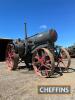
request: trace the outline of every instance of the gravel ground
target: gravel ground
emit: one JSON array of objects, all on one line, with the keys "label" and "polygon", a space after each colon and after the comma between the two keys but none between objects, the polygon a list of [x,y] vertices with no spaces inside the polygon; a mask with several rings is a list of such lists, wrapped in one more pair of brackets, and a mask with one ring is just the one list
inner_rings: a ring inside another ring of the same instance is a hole
[{"label": "gravel ground", "polygon": [[[75,59],[72,59],[72,62],[70,68],[73,68],[69,70],[71,71],[67,73],[65,71],[65,74],[64,72],[62,76],[58,75],[58,77],[54,78],[42,78],[35,75],[34,71],[29,71],[26,69],[22,69],[14,71],[11,71],[7,70],[6,63],[4,62],[0,62],[0,100],[75,100]],[[62,95],[64,94],[59,95],[59,94],[57,95],[53,94],[55,95],[47,94],[48,95],[44,94],[38,94],[38,85],[70,85],[71,87],[71,94],[67,95],[68,94]]]}]

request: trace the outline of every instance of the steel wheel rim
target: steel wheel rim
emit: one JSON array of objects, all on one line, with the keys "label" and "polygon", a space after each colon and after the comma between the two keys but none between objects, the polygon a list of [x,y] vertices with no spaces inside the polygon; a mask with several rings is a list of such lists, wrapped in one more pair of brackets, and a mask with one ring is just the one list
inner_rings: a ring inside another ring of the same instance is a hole
[{"label": "steel wheel rim", "polygon": [[12,70],[14,66],[14,54],[15,54],[13,50],[13,46],[12,45],[8,45],[7,47],[6,56],[6,60],[7,68],[10,70]]},{"label": "steel wheel rim", "polygon": [[66,69],[68,69],[71,63],[71,59],[69,54],[67,50],[65,48],[61,48],[60,58],[59,56],[58,61],[57,63],[58,67],[62,67]]},{"label": "steel wheel rim", "polygon": [[[38,76],[41,76],[41,77],[49,77],[49,73],[51,73],[51,71],[53,71],[54,70],[54,59],[52,53],[50,57],[50,51],[47,49],[46,48],[43,48],[39,50],[43,50],[47,55],[44,55],[44,59],[43,56],[42,57],[43,59],[40,60],[40,61],[38,60],[37,63],[41,63],[41,65],[39,65],[39,67],[37,67],[37,65],[35,65],[35,62],[32,60],[32,64],[35,72]],[[50,60],[49,58],[48,60],[45,57],[47,57],[48,56],[50,58],[52,56],[51,61],[50,62],[47,62],[47,61]],[[44,61],[43,60],[47,60],[47,61],[45,62],[45,64],[42,64],[42,63],[44,63]],[[44,76],[43,74],[45,74]],[[44,73],[43,73],[44,70]],[[51,68],[53,68],[51,69]],[[47,64],[48,63],[48,64]]]}]

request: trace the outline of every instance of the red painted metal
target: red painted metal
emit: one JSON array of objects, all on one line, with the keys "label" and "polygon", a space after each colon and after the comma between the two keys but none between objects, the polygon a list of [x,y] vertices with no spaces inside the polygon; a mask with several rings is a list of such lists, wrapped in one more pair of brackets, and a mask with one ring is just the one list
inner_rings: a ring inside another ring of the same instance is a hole
[{"label": "red painted metal", "polygon": [[8,46],[7,48],[6,55],[6,63],[9,70],[12,70],[14,65],[14,59],[15,53],[12,49],[13,47],[12,46]]},{"label": "red painted metal", "polygon": [[[42,77],[48,77],[48,73],[51,68],[50,66],[51,64],[50,65],[51,62],[48,54],[46,53],[45,52],[42,56],[36,55],[34,59],[38,60],[35,62],[33,62],[33,67],[35,71],[36,74]],[[45,75],[42,75],[42,71],[44,71]],[[38,51],[37,50],[37,52],[38,52]],[[40,65],[39,66],[39,64],[40,64]]]}]

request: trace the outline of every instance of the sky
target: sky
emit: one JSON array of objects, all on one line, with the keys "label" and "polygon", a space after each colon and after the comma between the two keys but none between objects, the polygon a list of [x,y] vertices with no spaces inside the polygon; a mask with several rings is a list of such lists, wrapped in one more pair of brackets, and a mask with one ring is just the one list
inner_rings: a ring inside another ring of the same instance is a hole
[{"label": "sky", "polygon": [[28,23],[27,24],[27,30],[28,36],[30,36],[42,31],[53,28],[57,31],[58,35],[58,39],[56,43],[58,45],[62,46],[67,47],[75,43],[75,0],[0,0],[0,38],[14,38],[12,39],[20,38],[24,39],[24,22]]}]

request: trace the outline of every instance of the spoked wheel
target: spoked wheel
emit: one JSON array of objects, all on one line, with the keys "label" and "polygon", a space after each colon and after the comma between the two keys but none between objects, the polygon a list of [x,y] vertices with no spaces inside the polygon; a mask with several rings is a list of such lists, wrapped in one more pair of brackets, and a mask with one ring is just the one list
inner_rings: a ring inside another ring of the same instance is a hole
[{"label": "spoked wheel", "polygon": [[17,68],[19,59],[19,55],[15,53],[14,48],[15,47],[11,44],[10,43],[7,47],[6,54],[6,63],[9,70],[15,70]]},{"label": "spoked wheel", "polygon": [[64,70],[68,70],[68,69],[71,63],[71,59],[69,54],[67,50],[65,48],[61,48],[60,53],[60,55],[58,59],[57,65],[58,67],[62,67],[66,69]]},{"label": "spoked wheel", "polygon": [[52,54],[49,50],[45,48],[40,48],[42,49],[39,49],[34,52],[33,51],[32,63],[34,70],[36,74],[42,77],[50,77],[54,72],[54,58]]}]

